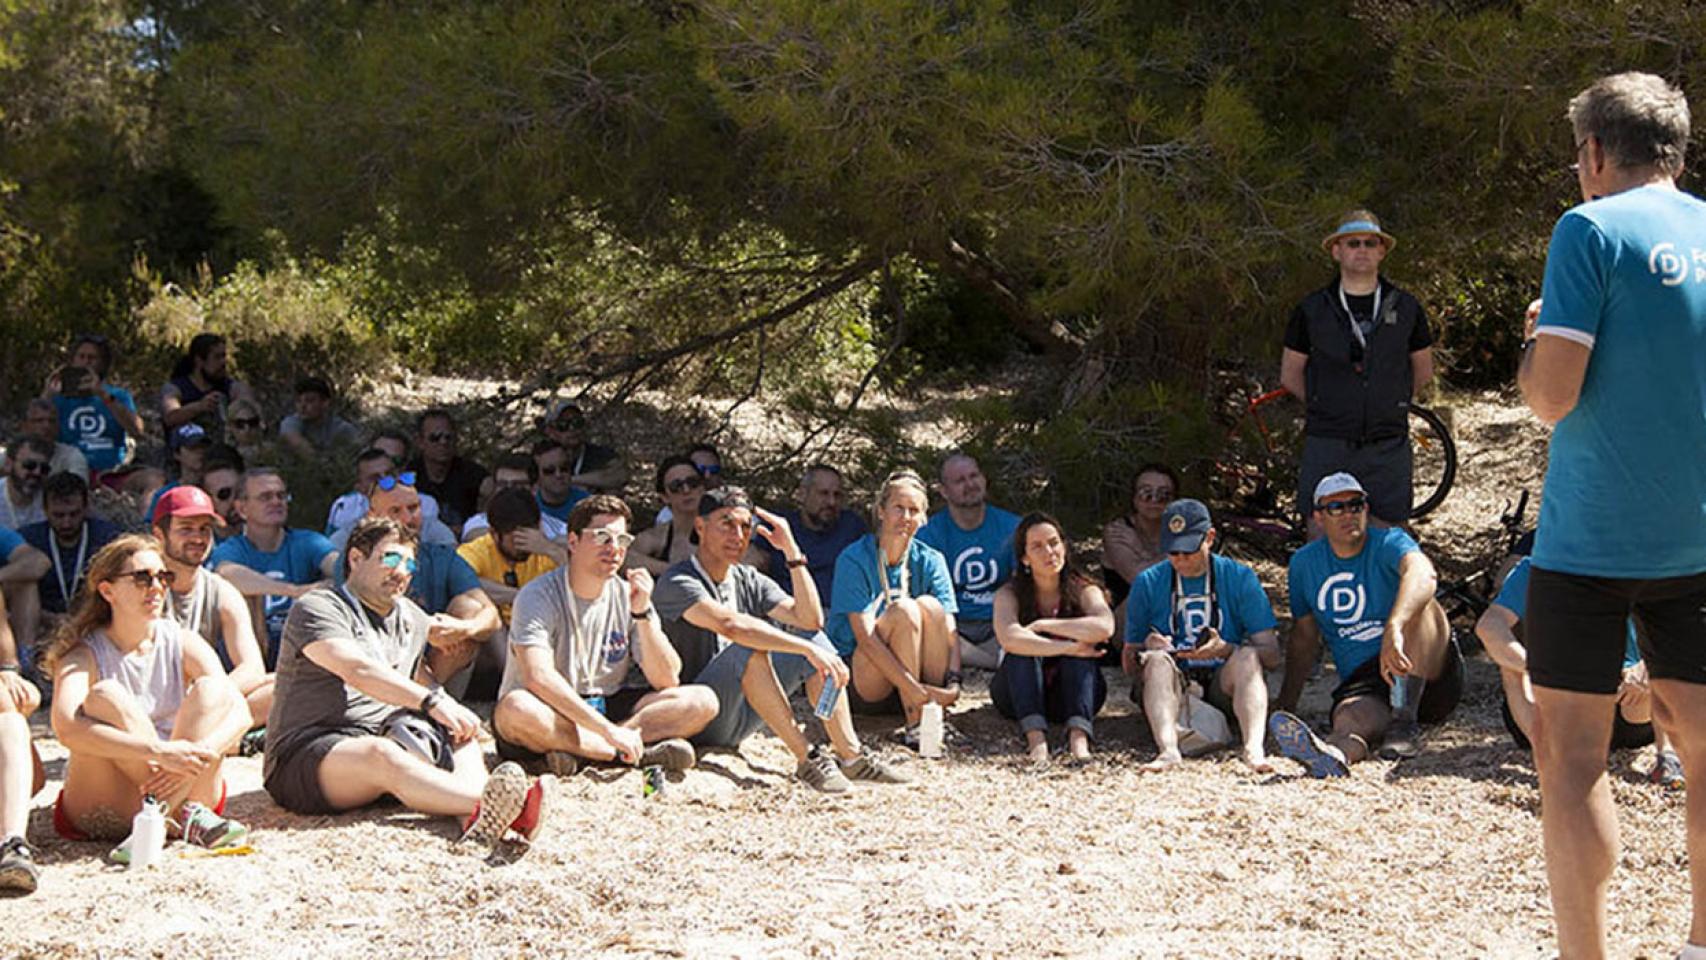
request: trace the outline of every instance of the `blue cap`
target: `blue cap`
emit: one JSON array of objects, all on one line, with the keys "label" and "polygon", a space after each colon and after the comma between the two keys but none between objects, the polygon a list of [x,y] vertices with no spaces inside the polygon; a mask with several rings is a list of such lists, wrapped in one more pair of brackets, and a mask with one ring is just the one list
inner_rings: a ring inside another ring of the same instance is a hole
[{"label": "blue cap", "polygon": [[1212,526],[1209,510],[1203,503],[1194,499],[1179,499],[1168,504],[1161,517],[1161,548],[1164,553],[1191,553],[1200,549],[1204,538]]},{"label": "blue cap", "polygon": [[1336,229],[1323,238],[1321,244],[1323,251],[1330,252],[1334,244],[1343,238],[1362,235],[1374,235],[1382,239],[1388,254],[1398,245],[1395,237],[1383,230],[1377,218],[1367,211],[1353,211],[1342,219]]}]

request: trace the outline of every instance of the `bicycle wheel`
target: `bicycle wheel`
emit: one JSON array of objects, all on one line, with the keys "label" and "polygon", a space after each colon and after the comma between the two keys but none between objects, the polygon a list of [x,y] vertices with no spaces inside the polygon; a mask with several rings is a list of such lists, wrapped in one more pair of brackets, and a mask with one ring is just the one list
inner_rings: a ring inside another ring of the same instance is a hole
[{"label": "bicycle wheel", "polygon": [[1457,469],[1457,453],[1454,440],[1444,422],[1435,412],[1413,402],[1409,407],[1411,431],[1410,435],[1413,460],[1412,484],[1414,492],[1414,505],[1410,515],[1412,519],[1423,517],[1441,505],[1451,490]]}]

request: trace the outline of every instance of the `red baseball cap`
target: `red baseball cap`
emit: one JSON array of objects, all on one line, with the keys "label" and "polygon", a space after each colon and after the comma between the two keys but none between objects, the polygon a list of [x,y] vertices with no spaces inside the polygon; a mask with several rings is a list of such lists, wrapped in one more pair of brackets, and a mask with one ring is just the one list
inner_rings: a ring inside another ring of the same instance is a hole
[{"label": "red baseball cap", "polygon": [[208,516],[213,518],[216,526],[222,527],[226,525],[224,518],[217,512],[210,496],[202,489],[193,485],[181,484],[165,491],[160,495],[153,512],[152,521],[153,525],[164,525],[171,516],[189,517]]}]

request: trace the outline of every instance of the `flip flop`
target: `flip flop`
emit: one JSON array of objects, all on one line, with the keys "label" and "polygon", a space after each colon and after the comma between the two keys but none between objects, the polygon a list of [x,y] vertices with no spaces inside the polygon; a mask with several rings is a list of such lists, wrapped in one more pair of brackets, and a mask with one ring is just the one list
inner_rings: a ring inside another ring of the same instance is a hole
[{"label": "flip flop", "polygon": [[1278,744],[1281,754],[1304,765],[1309,775],[1317,779],[1348,776],[1348,767],[1342,758],[1314,733],[1300,718],[1283,711],[1275,711],[1270,718],[1268,727]]}]

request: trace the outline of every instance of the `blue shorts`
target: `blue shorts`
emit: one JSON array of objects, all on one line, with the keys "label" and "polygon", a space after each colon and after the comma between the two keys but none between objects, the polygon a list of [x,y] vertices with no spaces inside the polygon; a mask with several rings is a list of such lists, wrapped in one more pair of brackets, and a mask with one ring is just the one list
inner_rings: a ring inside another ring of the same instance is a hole
[{"label": "blue shorts", "polygon": [[[741,684],[749,660],[760,652],[736,643],[729,643],[711,659],[692,682],[707,686],[715,693],[719,704],[719,714],[705,729],[691,739],[696,746],[734,748],[765,724],[747,701]],[[772,654],[767,654],[785,696],[793,696],[816,671],[806,657],[796,654]],[[834,652],[833,645],[821,631],[803,639],[826,652]]]}]

